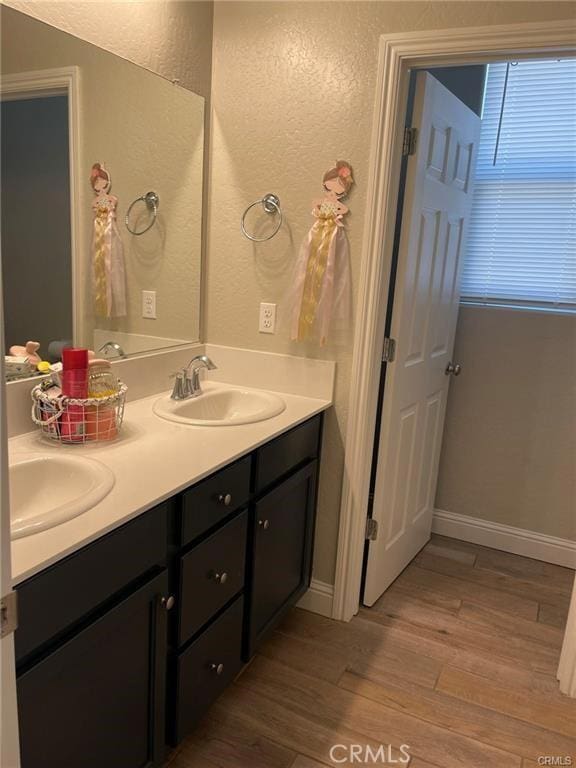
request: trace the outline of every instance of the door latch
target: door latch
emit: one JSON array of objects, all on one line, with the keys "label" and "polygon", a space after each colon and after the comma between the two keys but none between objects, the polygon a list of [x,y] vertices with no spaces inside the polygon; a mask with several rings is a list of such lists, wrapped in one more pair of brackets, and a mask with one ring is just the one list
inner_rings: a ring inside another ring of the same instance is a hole
[{"label": "door latch", "polygon": [[0,601],[0,638],[3,638],[15,631],[18,625],[17,598],[17,593],[13,591],[2,597]]}]

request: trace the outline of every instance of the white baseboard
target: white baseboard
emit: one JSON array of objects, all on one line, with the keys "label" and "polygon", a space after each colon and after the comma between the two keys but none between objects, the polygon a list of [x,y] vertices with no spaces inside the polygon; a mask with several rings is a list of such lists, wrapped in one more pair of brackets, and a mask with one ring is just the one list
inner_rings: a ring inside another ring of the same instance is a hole
[{"label": "white baseboard", "polygon": [[334,586],[317,580],[312,579],[310,587],[297,604],[297,607],[328,617],[332,617],[332,606],[333,602]]},{"label": "white baseboard", "polygon": [[437,534],[528,557],[571,568],[576,569],[576,542],[506,525],[458,514],[443,510],[436,509],[433,518],[432,531]]}]

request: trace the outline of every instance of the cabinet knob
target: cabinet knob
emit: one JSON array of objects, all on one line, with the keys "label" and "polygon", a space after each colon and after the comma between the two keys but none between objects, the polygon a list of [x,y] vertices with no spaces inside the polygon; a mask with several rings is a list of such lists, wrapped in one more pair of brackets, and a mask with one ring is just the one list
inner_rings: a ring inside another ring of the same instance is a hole
[{"label": "cabinet knob", "polygon": [[212,572],[211,577],[217,584],[222,584],[222,585],[226,583],[228,579],[228,574],[225,572],[220,573],[218,572]]},{"label": "cabinet knob", "polygon": [[161,602],[164,608],[168,611],[172,609],[175,603],[175,598],[171,595],[167,597],[162,597]]},{"label": "cabinet knob", "polygon": [[264,530],[268,530],[270,526],[269,520],[267,519],[263,520],[260,520],[258,521],[258,525]]},{"label": "cabinet knob", "polygon": [[222,663],[211,663],[210,666],[210,670],[215,673],[215,674],[220,675],[223,673],[224,669],[224,664]]},{"label": "cabinet knob", "polygon": [[225,494],[220,494],[218,497],[218,502],[224,505],[225,506],[229,506],[232,502],[232,496],[229,492]]}]

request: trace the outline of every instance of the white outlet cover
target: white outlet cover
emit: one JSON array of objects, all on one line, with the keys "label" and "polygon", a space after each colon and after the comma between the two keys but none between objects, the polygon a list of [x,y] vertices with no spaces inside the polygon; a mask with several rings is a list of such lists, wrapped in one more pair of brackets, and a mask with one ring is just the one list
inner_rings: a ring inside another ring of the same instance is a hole
[{"label": "white outlet cover", "polygon": [[150,291],[142,290],[142,317],[146,319],[157,319],[156,310],[156,291]]},{"label": "white outlet cover", "polygon": [[277,305],[274,303],[267,303],[263,302],[260,304],[259,321],[259,332],[273,334],[275,333],[276,319],[276,309]]}]

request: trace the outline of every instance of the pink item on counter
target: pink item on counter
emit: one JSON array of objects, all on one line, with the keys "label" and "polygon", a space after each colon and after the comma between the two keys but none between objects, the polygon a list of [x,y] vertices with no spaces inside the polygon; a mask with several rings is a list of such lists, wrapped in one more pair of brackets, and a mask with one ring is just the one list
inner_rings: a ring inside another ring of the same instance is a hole
[{"label": "pink item on counter", "polygon": [[[61,376],[62,394],[66,397],[77,399],[85,399],[88,394],[88,349],[65,348],[62,352],[62,360],[63,368]],[[85,407],[80,405],[69,405],[60,420],[60,434],[63,442],[85,442]]]},{"label": "pink item on counter", "polygon": [[37,353],[37,351],[40,347],[40,343],[33,341],[28,341],[25,346],[14,345],[9,348],[9,355],[16,357],[26,357],[31,364],[35,365],[41,361],[41,357]]}]

